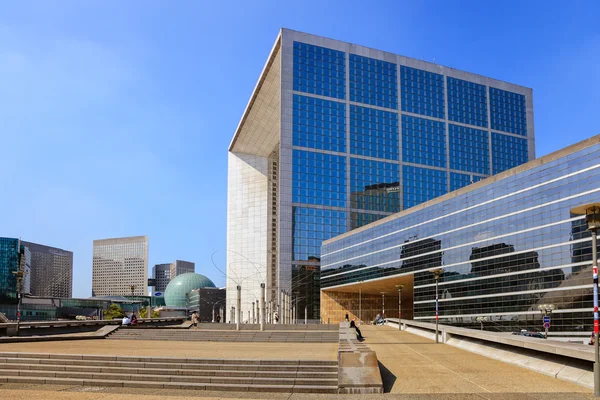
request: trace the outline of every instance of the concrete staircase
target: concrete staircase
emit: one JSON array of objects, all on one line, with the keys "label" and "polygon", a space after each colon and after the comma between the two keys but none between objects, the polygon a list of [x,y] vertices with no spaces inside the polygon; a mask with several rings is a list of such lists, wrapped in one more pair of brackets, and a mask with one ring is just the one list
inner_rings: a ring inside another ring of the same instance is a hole
[{"label": "concrete staircase", "polygon": [[108,339],[145,340],[192,341],[240,342],[284,342],[307,343],[337,343],[339,339],[338,331],[296,331],[292,330],[286,331],[249,331],[193,330],[153,329],[149,330],[145,329],[141,329],[121,328],[107,336]]},{"label": "concrete staircase", "polygon": [[337,361],[260,360],[203,359],[90,355],[21,353],[11,353],[1,352],[0,357],[0,383],[24,383],[90,386],[133,387],[165,389],[188,389],[222,391],[282,392],[291,393],[338,393],[338,370]]}]

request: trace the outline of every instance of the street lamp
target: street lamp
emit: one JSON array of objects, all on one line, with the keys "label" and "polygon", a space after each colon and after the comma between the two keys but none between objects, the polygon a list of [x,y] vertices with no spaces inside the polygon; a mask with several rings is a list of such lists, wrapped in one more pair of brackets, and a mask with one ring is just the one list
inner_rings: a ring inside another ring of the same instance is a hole
[{"label": "street lamp", "polygon": [[385,296],[386,292],[380,292],[382,295],[382,318],[385,322]]},{"label": "street lamp", "polygon": [[134,303],[134,293],[136,286],[137,285],[130,285],[131,296],[132,308],[131,310],[133,314],[135,312]]},{"label": "street lamp", "polygon": [[19,257],[19,270],[11,272],[16,276],[17,280],[17,319],[16,334],[18,337],[20,330],[21,311],[22,293],[22,283],[25,273],[20,267],[20,254]]},{"label": "street lamp", "polygon": [[488,317],[486,316],[480,316],[476,318],[476,321],[480,323],[481,327],[482,332],[483,330],[483,323],[488,321]]},{"label": "street lamp", "polygon": [[[542,316],[549,316],[555,308],[555,305],[551,304],[541,304],[543,305],[538,305],[538,308],[542,314]],[[549,323],[544,322],[545,333],[545,337],[547,340],[548,334]]]},{"label": "street lamp", "polygon": [[570,210],[571,214],[580,215],[585,215],[585,220],[588,226],[588,230],[591,231],[592,241],[592,260],[593,282],[594,317],[594,337],[595,335],[594,346],[595,359],[594,368],[594,392],[596,397],[600,397],[600,360],[599,335],[598,295],[598,270],[597,247],[597,232],[600,228],[600,203],[592,203],[574,208]]},{"label": "street lamp", "polygon": [[358,281],[359,287],[359,316],[358,314],[359,320],[359,324],[362,323],[362,290],[361,285],[363,281],[364,280],[360,280]]},{"label": "street lamp", "polygon": [[189,294],[187,291],[185,294],[185,305],[186,311],[185,309],[186,314],[186,318],[188,317],[189,305]]},{"label": "street lamp", "polygon": [[399,297],[398,306],[398,327],[400,331],[401,329],[401,318],[402,314],[401,309],[401,298],[402,290],[404,286],[404,285],[399,284],[401,285],[396,285],[396,287],[398,290],[398,299]]},{"label": "street lamp", "polygon": [[438,328],[439,312],[439,303],[438,288],[440,275],[443,273],[443,269],[435,269],[430,271],[434,274],[435,286],[435,312],[436,312],[435,316],[436,330],[435,328],[436,339],[436,343],[439,343],[439,332]]}]

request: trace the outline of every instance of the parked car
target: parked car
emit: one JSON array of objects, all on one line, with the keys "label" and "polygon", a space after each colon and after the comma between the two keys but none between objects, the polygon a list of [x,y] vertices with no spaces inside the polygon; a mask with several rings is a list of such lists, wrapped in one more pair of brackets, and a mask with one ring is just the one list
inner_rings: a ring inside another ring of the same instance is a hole
[{"label": "parked car", "polygon": [[528,331],[524,329],[522,330],[517,332],[513,332],[512,334],[522,336],[539,338],[546,339],[545,335],[543,333],[537,332]]}]

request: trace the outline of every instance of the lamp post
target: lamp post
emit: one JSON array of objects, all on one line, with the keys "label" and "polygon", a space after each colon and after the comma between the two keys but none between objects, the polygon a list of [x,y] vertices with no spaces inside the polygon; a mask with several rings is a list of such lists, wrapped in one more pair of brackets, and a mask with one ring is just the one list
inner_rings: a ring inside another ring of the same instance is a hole
[{"label": "lamp post", "polygon": [[16,335],[19,336],[20,328],[21,313],[22,291],[22,281],[25,273],[20,267],[20,254],[19,257],[19,270],[11,272],[16,275],[17,281],[17,318]]},{"label": "lamp post", "polygon": [[[555,308],[556,307],[552,304],[545,304],[541,305],[538,305],[538,308],[542,314],[542,316],[549,316]],[[549,323],[544,323],[545,333],[545,337],[547,340],[548,336]]]},{"label": "lamp post", "polygon": [[480,316],[476,318],[476,321],[480,323],[481,329],[483,332],[483,323],[488,321],[488,317],[484,316]]},{"label": "lamp post", "polygon": [[266,286],[264,282],[260,284],[261,289],[260,308],[259,314],[260,326],[260,330],[264,332],[265,316],[266,316],[265,307]]},{"label": "lamp post", "polygon": [[382,318],[385,322],[385,296],[386,292],[380,292],[382,296]]},{"label": "lamp post", "polygon": [[440,275],[443,273],[443,269],[436,269],[431,271],[434,275],[435,285],[435,318],[436,330],[435,328],[436,336],[436,343],[439,343],[439,332],[438,328],[439,312],[439,301],[438,288]]},{"label": "lamp post", "polygon": [[134,294],[136,286],[137,285],[130,285],[131,296],[132,310],[131,308],[132,313],[135,313],[134,302]]},{"label": "lamp post", "polygon": [[358,281],[359,285],[359,315],[358,313],[359,321],[359,325],[362,321],[362,289],[360,285],[361,285],[363,281],[361,280]]},{"label": "lamp post", "polygon": [[237,287],[237,299],[236,319],[235,317],[236,325],[236,330],[240,331],[240,321],[242,317],[241,304],[241,287],[239,284]]},{"label": "lamp post", "polygon": [[591,231],[592,243],[592,260],[593,282],[594,319],[594,337],[595,335],[594,346],[595,359],[594,368],[594,392],[596,397],[600,397],[600,365],[599,330],[598,297],[598,268],[597,245],[597,232],[600,228],[600,203],[593,203],[573,208],[570,210],[571,214],[580,215],[585,215],[585,220],[588,226],[588,230]]},{"label": "lamp post", "polygon": [[401,319],[402,315],[401,306],[401,296],[404,285],[396,285],[396,287],[398,290],[398,327],[400,331],[401,329]]}]

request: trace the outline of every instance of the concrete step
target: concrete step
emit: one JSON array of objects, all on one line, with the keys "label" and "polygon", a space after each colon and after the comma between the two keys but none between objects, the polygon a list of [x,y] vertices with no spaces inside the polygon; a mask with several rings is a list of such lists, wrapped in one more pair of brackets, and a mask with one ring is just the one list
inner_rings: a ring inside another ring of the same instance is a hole
[{"label": "concrete step", "polygon": [[284,385],[240,384],[179,382],[164,382],[113,380],[45,377],[35,376],[6,376],[0,375],[0,383],[43,384],[87,386],[107,387],[105,386],[117,387],[167,389],[208,390],[216,391],[257,392],[275,392],[298,393],[319,393],[334,394],[338,392],[337,384],[333,386],[303,385],[302,384]]},{"label": "concrete step", "polygon": [[117,361],[87,360],[44,359],[26,358],[0,358],[0,363],[15,364],[45,365],[64,366],[76,366],[99,367],[103,368],[108,367],[123,367],[143,369],[160,367],[164,370],[169,369],[180,370],[184,369],[193,370],[229,370],[252,371],[283,371],[306,372],[337,372],[337,366],[327,365],[319,365],[301,364],[297,365],[257,364],[246,364],[241,360],[227,360],[238,364],[221,363],[215,364],[197,363],[168,363],[162,364],[155,362]]},{"label": "concrete step", "polygon": [[267,370],[263,371],[252,370],[248,371],[238,370],[199,369],[201,370],[187,369],[141,368],[119,367],[82,366],[72,365],[34,364],[0,363],[0,375],[2,370],[11,371],[22,370],[46,372],[60,372],[64,371],[69,372],[77,372],[94,374],[101,373],[131,375],[142,373],[152,375],[162,375],[171,376],[175,375],[194,376],[219,376],[242,377],[259,377],[305,378],[310,379],[314,378],[337,379],[337,372],[327,371],[306,372],[300,371],[283,371],[279,370],[271,371]]},{"label": "concrete step", "polygon": [[206,390],[221,390],[302,393],[337,393],[338,377],[337,362],[332,360],[249,360],[178,358],[172,357],[140,357],[93,355],[30,353],[1,352],[0,357],[0,383],[34,383],[74,385],[139,387],[152,388],[176,388]]},{"label": "concrete step", "polygon": [[252,385],[253,384],[274,386],[283,385],[296,385],[294,384],[317,386],[330,386],[337,385],[337,378],[307,378],[285,377],[265,377],[259,376],[247,377],[225,376],[200,376],[178,375],[153,375],[145,373],[132,374],[112,373],[100,373],[65,371],[46,371],[19,369],[12,369],[10,370],[0,370],[0,376],[40,377],[49,378],[90,379],[101,380],[159,382],[200,383]]}]

